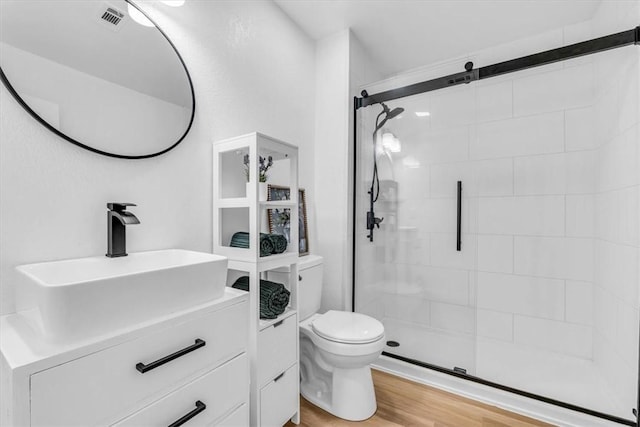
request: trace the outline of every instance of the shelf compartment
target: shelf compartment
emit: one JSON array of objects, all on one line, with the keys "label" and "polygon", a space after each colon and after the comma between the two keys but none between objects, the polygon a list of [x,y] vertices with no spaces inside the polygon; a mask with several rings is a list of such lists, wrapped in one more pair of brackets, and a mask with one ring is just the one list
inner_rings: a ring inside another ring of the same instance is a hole
[{"label": "shelf compartment", "polygon": [[272,255],[265,257],[261,257],[257,260],[251,257],[250,251],[246,249],[236,248],[230,248],[230,247],[220,251],[220,254],[229,257],[228,268],[241,271],[251,271],[256,265],[259,272],[275,269],[281,267],[289,266],[298,262],[298,256],[297,252],[286,252],[282,254]]}]

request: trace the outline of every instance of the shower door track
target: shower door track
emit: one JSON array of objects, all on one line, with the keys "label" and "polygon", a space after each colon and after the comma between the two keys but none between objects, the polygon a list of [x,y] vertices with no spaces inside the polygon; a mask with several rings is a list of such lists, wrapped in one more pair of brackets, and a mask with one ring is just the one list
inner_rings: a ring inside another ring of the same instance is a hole
[{"label": "shower door track", "polygon": [[570,45],[474,69],[471,61],[465,65],[466,71],[445,76],[370,95],[363,91],[363,97],[354,97],[354,110],[374,104],[458,85],[471,83],[473,81],[481,80],[523,70],[593,54],[631,45],[640,45],[640,26],[633,29]]},{"label": "shower door track", "polygon": [[[485,79],[523,70],[632,45],[640,45],[640,25],[633,29],[546,51],[474,69],[472,61],[464,65],[466,71],[370,95],[366,91],[362,91],[362,97],[354,96],[353,111],[353,133],[354,147],[353,170],[353,190],[352,265],[352,311],[355,312],[356,252],[356,207],[357,137],[357,110],[364,107],[388,101]],[[383,355],[412,364],[520,395],[540,401],[625,425],[638,427],[640,423],[592,410],[482,379],[482,378],[460,373],[450,369],[397,355],[383,351]],[[640,421],[640,356],[639,367],[636,414],[636,419]]]}]

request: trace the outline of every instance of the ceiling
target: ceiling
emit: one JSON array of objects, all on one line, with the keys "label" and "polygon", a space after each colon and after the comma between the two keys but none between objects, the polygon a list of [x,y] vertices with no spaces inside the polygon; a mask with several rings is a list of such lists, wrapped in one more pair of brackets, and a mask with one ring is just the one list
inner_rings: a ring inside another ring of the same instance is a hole
[{"label": "ceiling", "polygon": [[274,0],[312,39],[319,40],[349,27],[377,64],[383,75],[388,76],[417,67],[435,63],[508,42],[590,19],[601,0]]}]

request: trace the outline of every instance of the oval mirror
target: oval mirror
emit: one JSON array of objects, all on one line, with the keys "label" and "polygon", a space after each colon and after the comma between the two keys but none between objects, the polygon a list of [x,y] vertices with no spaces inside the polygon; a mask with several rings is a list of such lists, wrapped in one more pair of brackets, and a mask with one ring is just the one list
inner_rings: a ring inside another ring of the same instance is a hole
[{"label": "oval mirror", "polygon": [[63,0],[1,0],[0,5],[0,75],[5,85],[15,98],[36,120],[67,141],[97,153],[118,158],[146,158],[162,154],[177,146],[190,130],[195,110],[195,101],[192,83],[184,62],[166,35],[131,3],[125,0],[91,1]]}]

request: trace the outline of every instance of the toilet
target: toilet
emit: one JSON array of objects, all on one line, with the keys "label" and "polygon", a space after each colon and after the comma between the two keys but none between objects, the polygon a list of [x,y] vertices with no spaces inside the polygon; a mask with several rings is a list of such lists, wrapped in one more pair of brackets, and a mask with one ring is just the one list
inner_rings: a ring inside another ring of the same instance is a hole
[{"label": "toilet", "polygon": [[[338,417],[352,421],[360,421],[371,417],[377,409],[376,399],[369,365],[379,357],[383,350],[385,337],[382,323],[371,317],[362,314],[343,311],[330,310],[323,314],[319,314],[322,291],[322,276],[323,258],[318,256],[310,255],[299,259],[298,303],[299,309],[301,394],[311,403]],[[286,282],[285,270],[278,272],[270,272],[270,280]]]}]

